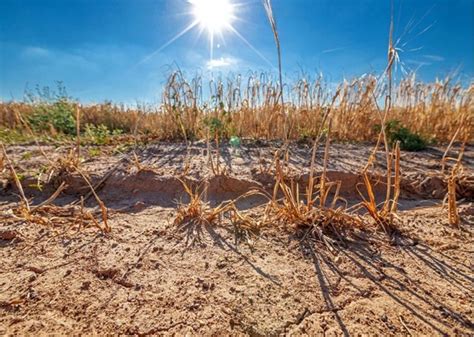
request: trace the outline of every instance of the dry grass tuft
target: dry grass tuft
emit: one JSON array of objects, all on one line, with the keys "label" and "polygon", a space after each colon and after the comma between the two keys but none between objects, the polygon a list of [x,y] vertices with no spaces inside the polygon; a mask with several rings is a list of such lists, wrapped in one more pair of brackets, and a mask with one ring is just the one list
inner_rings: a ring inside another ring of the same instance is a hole
[{"label": "dry grass tuft", "polygon": [[[279,225],[294,234],[299,235],[304,239],[317,239],[324,243],[332,250],[335,243],[335,237],[340,242],[344,241],[344,236],[355,229],[362,229],[364,225],[358,216],[348,213],[345,206],[337,206],[337,202],[344,199],[339,197],[340,182],[328,182],[326,176],[326,170],[329,153],[329,133],[327,136],[324,160],[324,169],[319,184],[316,184],[311,173],[305,193],[301,189],[299,183],[287,178],[283,171],[278,156],[275,162],[275,178],[276,182],[272,196],[266,194],[270,200],[265,213],[266,222]],[[334,189],[332,200],[328,205],[330,193]],[[314,160],[313,156],[311,170],[314,166]]]},{"label": "dry grass tuft", "polygon": [[[8,155],[4,145],[2,144],[3,157],[7,164],[20,196],[20,204],[7,211],[2,212],[0,218],[7,224],[22,222],[37,224],[54,227],[65,225],[71,228],[77,225],[81,228],[92,226],[104,232],[110,232],[111,228],[108,224],[107,208],[95,192],[94,188],[90,183],[86,175],[75,165],[78,165],[78,158],[73,150],[66,156],[60,159],[57,163],[52,163],[48,170],[48,183],[53,181],[53,175],[55,175],[55,180],[59,182],[57,190],[47,199],[40,204],[32,207],[30,202],[26,197],[23,188],[14,165]],[[84,209],[83,198],[80,207],[73,204],[63,207],[53,205],[53,203],[67,187],[64,178],[64,174],[70,174],[77,171],[82,177],[90,188],[98,203],[101,214],[103,226],[92,213]]]},{"label": "dry grass tuft", "polygon": [[[457,198],[458,182],[461,180],[466,178],[463,173],[462,159],[464,155],[466,139],[462,144],[457,158],[452,158],[446,156],[453,142],[449,145],[446,151],[445,155],[442,160],[442,171],[444,174],[445,166],[447,161],[451,160],[455,162],[449,174],[444,177],[447,181],[447,193],[446,197],[448,206],[448,221],[451,226],[460,227],[460,218],[459,213],[457,207]],[[456,136],[453,138],[453,141]]]},{"label": "dry grass tuft", "polygon": [[191,246],[202,241],[202,234],[204,229],[213,232],[213,227],[224,225],[224,217],[228,220],[233,227],[235,234],[241,236],[249,237],[258,230],[258,223],[248,216],[242,214],[237,208],[235,204],[236,202],[249,196],[259,194],[257,191],[251,191],[232,201],[222,203],[216,207],[212,207],[209,201],[207,201],[207,188],[205,181],[202,189],[202,184],[193,189],[185,180],[179,179],[183,186],[187,195],[190,199],[188,203],[178,203],[177,214],[174,221],[174,225],[177,226],[178,231],[186,233],[186,245]]},{"label": "dry grass tuft", "polygon": [[29,210],[23,201],[19,205],[1,213],[0,217],[4,224],[7,225],[22,223],[41,225],[50,227],[54,229],[57,228],[65,230],[67,229],[71,230],[75,229],[79,230],[91,227],[106,232],[106,227],[101,226],[95,215],[89,211],[85,210],[83,204],[79,206],[67,205],[69,206],[57,206],[52,204],[59,195],[63,192],[66,187],[64,182],[49,198],[37,206],[32,206]]},{"label": "dry grass tuft", "polygon": [[[400,194],[400,181],[401,177],[400,166],[400,144],[398,141],[392,152],[388,157],[388,163],[386,173],[387,177],[386,192],[385,200],[380,207],[376,200],[376,198],[370,176],[367,169],[374,164],[375,156],[371,156],[367,165],[362,174],[366,195],[360,190],[359,186],[357,186],[358,193],[363,200],[361,204],[366,210],[377,226],[390,236],[399,232],[400,228],[397,224],[398,217],[396,213],[398,209],[398,201]],[[394,167],[395,175],[392,185],[392,167]]]}]

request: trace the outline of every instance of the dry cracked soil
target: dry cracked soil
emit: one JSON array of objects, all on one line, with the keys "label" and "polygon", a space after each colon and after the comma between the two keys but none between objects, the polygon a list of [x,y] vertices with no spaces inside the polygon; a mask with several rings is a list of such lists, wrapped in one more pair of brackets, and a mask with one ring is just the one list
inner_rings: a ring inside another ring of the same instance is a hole
[{"label": "dry cracked soil", "polygon": [[[179,335],[241,335],[264,336],[289,335],[437,335],[470,336],[474,335],[473,300],[474,147],[467,146],[464,158],[464,177],[457,187],[461,223],[459,228],[450,227],[443,199],[446,194],[446,181],[440,173],[443,149],[434,147],[419,153],[402,152],[401,161],[401,193],[398,224],[401,232],[394,241],[374,229],[358,231],[330,250],[321,242],[304,240],[278,225],[269,224],[256,235],[242,240],[230,225],[202,226],[200,241],[188,246],[185,233],[180,232],[174,224],[177,203],[188,201],[179,177],[186,165],[186,182],[197,187],[205,181],[208,188],[206,196],[212,206],[231,200],[253,189],[273,190],[275,143],[249,143],[237,149],[222,145],[218,175],[211,171],[205,143],[194,143],[188,149],[183,144],[169,143],[150,144],[136,149],[136,159],[129,150],[121,152],[111,146],[92,151],[84,147],[82,169],[97,187],[97,193],[108,209],[110,233],[104,233],[92,227],[80,229],[66,225],[50,226],[23,221],[5,221],[0,226],[0,335],[86,334]],[[33,205],[41,203],[55,191],[58,180],[45,185],[41,192],[33,186],[44,177],[37,174],[41,168],[67,154],[68,147],[24,145],[8,147],[8,155],[21,175],[25,193]],[[360,172],[373,148],[369,145],[333,144],[327,169],[329,181],[341,181],[340,193],[350,206],[360,202]],[[304,184],[308,179],[311,148],[305,144],[291,145],[287,171],[293,173],[294,181]],[[65,207],[88,193],[89,188],[78,174],[59,176],[67,183],[67,188],[54,202]],[[0,210],[6,214],[19,204],[18,192],[11,181],[4,180],[0,198]],[[254,195],[236,204],[243,214],[258,220],[265,211],[265,200]],[[379,153],[374,175],[384,172],[384,153]],[[84,206],[92,212],[98,210],[96,200],[89,198]],[[375,188],[377,198],[382,198],[385,190],[381,178]],[[322,172],[322,149],[317,156],[317,172]]]}]

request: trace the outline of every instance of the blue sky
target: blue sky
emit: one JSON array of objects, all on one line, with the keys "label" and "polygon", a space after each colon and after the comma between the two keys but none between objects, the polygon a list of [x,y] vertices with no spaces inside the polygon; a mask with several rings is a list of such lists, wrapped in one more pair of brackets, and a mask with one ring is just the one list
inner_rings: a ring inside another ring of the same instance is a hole
[{"label": "blue sky", "polygon": [[[0,99],[22,99],[25,88],[33,88],[37,85],[55,87],[55,81],[63,81],[71,95],[85,102],[112,101],[130,103],[137,101],[154,103],[160,101],[160,90],[169,72],[179,66],[189,76],[199,72],[207,76],[232,73],[247,74],[249,70],[262,71],[275,71],[261,56],[275,66],[277,62],[273,37],[260,0],[240,0],[233,26],[253,46],[259,51],[261,57],[233,33],[228,31],[223,33],[224,39],[215,41],[214,61],[210,62],[209,43],[205,32],[199,36],[198,29],[193,29],[168,47],[147,58],[189,24],[193,18],[189,15],[190,5],[187,0],[0,0]],[[386,63],[386,54],[390,7],[390,0],[272,0],[278,25],[283,52],[283,65],[286,79],[295,78],[301,70],[313,76],[321,71],[330,83],[369,72],[380,72]],[[456,70],[463,81],[470,81],[474,76],[474,0],[395,0],[395,37],[401,37],[401,60],[407,70],[418,69],[418,77],[428,81]]]}]

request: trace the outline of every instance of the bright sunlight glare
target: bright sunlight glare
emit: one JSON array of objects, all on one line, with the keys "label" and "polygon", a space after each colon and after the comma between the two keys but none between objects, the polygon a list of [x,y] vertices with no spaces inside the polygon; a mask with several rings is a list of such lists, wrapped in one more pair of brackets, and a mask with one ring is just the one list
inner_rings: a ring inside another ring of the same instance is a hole
[{"label": "bright sunlight glare", "polygon": [[202,28],[205,28],[210,34],[219,33],[223,30],[230,27],[234,18],[234,5],[228,0],[188,0],[192,6],[192,12],[196,20]]},{"label": "bright sunlight glare", "polygon": [[205,29],[208,34],[210,53],[210,66],[217,64],[213,61],[214,55],[214,51],[215,37],[217,36],[224,40],[223,33],[226,31],[232,33],[241,40],[263,60],[272,67],[272,63],[240,33],[234,25],[234,21],[239,21],[236,12],[244,4],[236,2],[239,0],[183,0],[189,5],[190,9],[187,13],[193,16],[191,23],[156,50],[148,55],[136,65],[146,62],[180,38],[196,27],[199,27],[199,36]]}]

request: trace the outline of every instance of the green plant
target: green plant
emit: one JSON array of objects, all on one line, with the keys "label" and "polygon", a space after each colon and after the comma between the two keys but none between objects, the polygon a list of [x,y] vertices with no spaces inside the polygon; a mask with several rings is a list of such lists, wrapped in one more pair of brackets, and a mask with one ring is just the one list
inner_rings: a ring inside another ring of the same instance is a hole
[{"label": "green plant", "polygon": [[110,140],[111,133],[107,127],[108,126],[106,126],[102,124],[98,125],[98,126],[90,124],[86,124],[85,129],[85,135],[93,144],[102,145],[108,144]]},{"label": "green plant", "polygon": [[134,147],[134,143],[133,142],[131,143],[121,143],[116,146],[115,147],[112,151],[112,152],[114,155],[119,154],[123,154],[129,151]]},{"label": "green plant", "polygon": [[[389,143],[393,147],[398,140],[400,143],[400,149],[407,151],[419,151],[425,149],[427,145],[427,141],[423,137],[418,134],[414,133],[404,126],[402,125],[401,121],[397,120],[389,120],[385,125],[385,129]],[[376,131],[380,129],[380,125],[376,125]]]},{"label": "green plant", "polygon": [[32,114],[28,117],[28,121],[34,130],[38,132],[50,132],[54,134],[58,132],[67,135],[74,135],[76,128],[76,122],[74,118],[74,111],[75,104],[68,95],[64,85],[60,82],[57,83],[57,92],[52,92],[47,86],[41,90],[37,87],[37,94],[27,93],[27,97],[33,107]]},{"label": "green plant", "polygon": [[204,125],[208,128],[211,135],[217,135],[221,136],[224,128],[224,125],[220,119],[215,117],[209,118],[209,117],[204,119]]},{"label": "green plant", "polygon": [[34,113],[29,119],[29,121],[35,130],[40,131],[50,131],[53,127],[55,131],[69,135],[74,134],[75,128],[75,121],[73,115],[73,107],[71,103],[62,100],[53,103],[52,105],[46,104],[37,106]]},{"label": "green plant", "polygon": [[101,155],[101,151],[100,148],[90,148],[89,150],[88,148],[88,153],[90,157],[97,157]]},{"label": "green plant", "polygon": [[15,129],[0,128],[0,142],[2,142],[6,144],[14,144],[27,142],[32,140],[32,138],[25,134],[25,133]]},{"label": "green plant", "polygon": [[28,160],[32,158],[33,154],[31,152],[27,151],[28,152],[23,153],[21,157],[22,160]]}]

